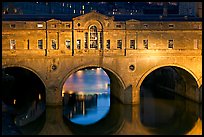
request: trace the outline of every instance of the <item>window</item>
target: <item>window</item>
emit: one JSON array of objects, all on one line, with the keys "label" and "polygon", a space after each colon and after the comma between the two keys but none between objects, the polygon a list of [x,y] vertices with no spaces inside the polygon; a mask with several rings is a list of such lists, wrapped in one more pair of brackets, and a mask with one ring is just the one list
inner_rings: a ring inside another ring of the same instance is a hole
[{"label": "window", "polygon": [[143,44],[145,49],[148,49],[148,40],[146,39],[147,40],[143,40]]},{"label": "window", "polygon": [[70,24],[66,24],[66,26],[65,24],[66,28],[70,28]]},{"label": "window", "polygon": [[15,50],[16,48],[16,40],[10,40],[10,49],[11,49]]},{"label": "window", "polygon": [[144,28],[148,28],[148,24],[144,24]]},{"label": "window", "polygon": [[10,28],[15,28],[17,26],[14,24],[10,24]]},{"label": "window", "polygon": [[169,24],[169,28],[174,28],[174,24]]},{"label": "window", "polygon": [[117,48],[122,49],[122,40],[117,40]]},{"label": "window", "polygon": [[39,28],[42,28],[43,26],[43,24],[37,24],[38,29]]},{"label": "window", "polygon": [[53,39],[52,42],[52,49],[56,49],[55,50],[57,49],[56,44],[56,40]]},{"label": "window", "polygon": [[77,40],[77,49],[80,49],[81,47],[81,40]]},{"label": "window", "polygon": [[38,40],[38,49],[43,49],[43,40]]},{"label": "window", "polygon": [[27,43],[27,49],[31,48],[30,47],[30,43],[28,38]]},{"label": "window", "polygon": [[196,39],[194,39],[194,49],[198,49],[198,40]]},{"label": "window", "polygon": [[89,32],[90,30],[90,48],[94,48],[97,49],[98,47],[98,36],[97,27],[95,26],[91,26]]},{"label": "window", "polygon": [[135,49],[135,40],[130,40],[130,47],[131,49]]},{"label": "window", "polygon": [[174,41],[173,40],[169,40],[168,43],[168,48],[173,49],[174,43]]},{"label": "window", "polygon": [[56,24],[51,24],[51,26],[52,28],[56,28]]},{"label": "window", "polygon": [[106,48],[109,49],[110,49],[110,40],[107,40]]},{"label": "window", "polygon": [[121,25],[120,24],[116,24],[116,28],[121,28]]},{"label": "window", "polygon": [[85,48],[86,49],[88,49],[88,33],[86,31],[84,40]]},{"label": "window", "polygon": [[100,32],[100,48],[103,49],[103,34],[104,33]]},{"label": "window", "polygon": [[67,48],[67,49],[71,49],[71,44],[70,40],[66,40],[65,43],[65,44]]}]

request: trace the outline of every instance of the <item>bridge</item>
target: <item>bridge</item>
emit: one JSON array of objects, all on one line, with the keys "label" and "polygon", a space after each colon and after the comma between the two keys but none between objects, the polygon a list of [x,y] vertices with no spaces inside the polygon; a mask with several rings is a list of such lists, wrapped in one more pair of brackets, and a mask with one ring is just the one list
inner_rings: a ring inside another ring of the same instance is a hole
[{"label": "bridge", "polygon": [[[152,21],[146,21],[138,20],[132,17],[130,19],[120,20],[113,17],[109,17],[94,11],[83,15],[75,17],[68,21],[62,21],[58,19],[52,19],[44,21],[26,21],[24,20],[2,21],[2,68],[15,67],[19,67],[33,72],[41,81],[45,87],[46,103],[50,105],[62,104],[62,91],[64,83],[69,76],[78,70],[89,67],[99,67],[105,70],[110,79],[110,84],[111,94],[116,97],[125,104],[139,104],[140,100],[140,96],[141,86],[146,77],[156,70],[166,67],[171,68],[176,74],[180,75],[186,84],[182,87],[179,84],[174,87],[173,91],[197,102],[202,102],[202,21],[182,20],[184,21],[171,21],[159,19]],[[181,88],[185,87],[185,92],[181,92]],[[91,37],[93,34],[94,38]]]}]

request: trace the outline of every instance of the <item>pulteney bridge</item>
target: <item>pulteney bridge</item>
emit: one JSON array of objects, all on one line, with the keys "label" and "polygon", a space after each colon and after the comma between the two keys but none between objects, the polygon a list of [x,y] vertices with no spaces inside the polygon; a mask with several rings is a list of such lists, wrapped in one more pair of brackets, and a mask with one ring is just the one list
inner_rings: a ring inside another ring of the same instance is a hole
[{"label": "pulteney bridge", "polygon": [[106,71],[110,79],[111,93],[124,103],[131,104],[137,104],[140,100],[140,87],[144,79],[155,70],[164,67],[171,67],[176,73],[180,75],[185,82],[185,92],[180,93],[180,86],[175,86],[175,91],[180,94],[198,102],[202,102],[202,27],[202,22],[196,21],[152,21],[144,21],[132,20],[120,21],[114,20],[114,17],[108,17],[93,11],[93,12],[73,18],[72,21],[67,22],[53,19],[46,21],[3,21],[2,32],[2,64],[3,68],[12,67],[19,67],[27,69],[31,71],[40,78],[46,89],[46,100],[47,104],[61,104],[62,98],[62,88],[67,78],[73,73],[83,68],[90,67],[101,67]]}]

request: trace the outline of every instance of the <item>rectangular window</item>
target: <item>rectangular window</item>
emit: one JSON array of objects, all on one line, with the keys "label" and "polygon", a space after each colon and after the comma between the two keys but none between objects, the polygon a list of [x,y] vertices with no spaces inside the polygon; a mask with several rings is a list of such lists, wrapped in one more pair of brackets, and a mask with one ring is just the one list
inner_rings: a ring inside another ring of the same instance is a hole
[{"label": "rectangular window", "polygon": [[38,40],[38,49],[43,49],[43,40]]},{"label": "rectangular window", "polygon": [[143,44],[145,49],[148,49],[148,40],[146,39],[147,40],[143,40]]},{"label": "rectangular window", "polygon": [[65,43],[67,49],[71,49],[71,44],[70,40],[66,40]]},{"label": "rectangular window", "polygon": [[28,38],[27,43],[27,49],[31,48],[30,47],[30,43]]},{"label": "rectangular window", "polygon": [[52,41],[52,49],[56,50],[57,49],[56,40],[54,38]]},{"label": "rectangular window", "polygon": [[39,28],[42,28],[43,26],[43,24],[37,24],[38,29]]},{"label": "rectangular window", "polygon": [[120,24],[116,24],[116,28],[121,28],[121,25]]},{"label": "rectangular window", "polygon": [[10,24],[10,28],[15,28],[17,26],[14,24]]},{"label": "rectangular window", "polygon": [[194,39],[194,49],[198,49],[198,40],[196,39]]},{"label": "rectangular window", "polygon": [[85,35],[85,39],[84,41],[85,47],[85,49],[88,49],[88,33],[86,31]]},{"label": "rectangular window", "polygon": [[130,40],[130,47],[131,49],[135,49],[135,40]]},{"label": "rectangular window", "polygon": [[10,40],[10,49],[11,49],[15,50],[16,48],[16,40]]},{"label": "rectangular window", "polygon": [[66,26],[65,24],[66,28],[70,28],[70,24],[66,24]]},{"label": "rectangular window", "polygon": [[56,24],[51,24],[51,26],[52,28],[56,28]]},{"label": "rectangular window", "polygon": [[106,48],[109,49],[110,49],[110,40],[107,40]]},{"label": "rectangular window", "polygon": [[174,43],[174,41],[173,40],[169,40],[168,43],[168,48],[173,49]]},{"label": "rectangular window", "polygon": [[148,24],[144,24],[144,28],[148,28]]},{"label": "rectangular window", "polygon": [[169,28],[174,28],[174,24],[169,24]]},{"label": "rectangular window", "polygon": [[80,49],[81,47],[81,40],[77,40],[77,49]]},{"label": "rectangular window", "polygon": [[122,49],[122,40],[117,40],[117,47],[118,49]]}]

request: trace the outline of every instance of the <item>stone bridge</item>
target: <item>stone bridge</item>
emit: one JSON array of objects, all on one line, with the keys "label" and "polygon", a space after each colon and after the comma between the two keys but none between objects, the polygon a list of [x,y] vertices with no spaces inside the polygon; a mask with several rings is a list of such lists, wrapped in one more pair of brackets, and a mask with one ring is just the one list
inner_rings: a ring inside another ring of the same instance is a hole
[{"label": "stone bridge", "polygon": [[91,67],[100,67],[104,69],[110,78],[110,82],[111,94],[118,98],[122,102],[126,104],[139,104],[140,100],[140,88],[142,83],[147,76],[156,69],[168,66],[176,70],[177,73],[182,76],[182,77],[186,83],[185,87],[186,89],[185,93],[179,93],[197,102],[202,102],[202,53],[201,49],[185,50],[174,49],[170,50],[160,49],[162,50],[141,50],[118,50],[116,55],[114,50],[83,50],[77,52],[73,55],[57,54],[47,51],[48,55],[44,57],[44,53],[41,50],[37,55],[34,51],[28,53],[27,50],[17,50],[14,52],[3,50],[2,63],[2,68],[13,67],[19,67],[27,69],[31,71],[40,78],[45,87],[46,91],[46,104],[51,105],[62,104],[62,92],[63,86],[66,80],[70,75],[79,70],[84,68]]}]

